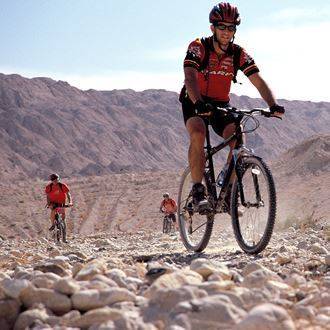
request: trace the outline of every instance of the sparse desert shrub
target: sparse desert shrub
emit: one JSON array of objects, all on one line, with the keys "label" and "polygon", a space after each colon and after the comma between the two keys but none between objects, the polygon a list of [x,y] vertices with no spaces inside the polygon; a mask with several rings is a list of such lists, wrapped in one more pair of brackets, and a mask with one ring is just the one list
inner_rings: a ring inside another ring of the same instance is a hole
[{"label": "sparse desert shrub", "polygon": [[277,223],[276,228],[278,230],[283,230],[292,227],[296,229],[300,229],[313,228],[317,226],[324,218],[323,216],[317,216],[315,215],[315,211],[311,211],[313,212],[302,217],[301,216],[293,215],[289,215],[284,221],[280,222]]}]

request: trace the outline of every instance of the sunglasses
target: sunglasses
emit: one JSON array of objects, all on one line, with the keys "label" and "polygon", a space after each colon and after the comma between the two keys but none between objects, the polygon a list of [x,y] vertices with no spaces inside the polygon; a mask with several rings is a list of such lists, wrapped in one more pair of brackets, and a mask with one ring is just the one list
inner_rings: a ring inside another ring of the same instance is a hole
[{"label": "sunglasses", "polygon": [[235,32],[236,30],[236,25],[227,25],[219,23],[220,24],[216,25],[216,29],[217,27],[218,29],[223,31],[226,30],[227,30],[231,32]]}]

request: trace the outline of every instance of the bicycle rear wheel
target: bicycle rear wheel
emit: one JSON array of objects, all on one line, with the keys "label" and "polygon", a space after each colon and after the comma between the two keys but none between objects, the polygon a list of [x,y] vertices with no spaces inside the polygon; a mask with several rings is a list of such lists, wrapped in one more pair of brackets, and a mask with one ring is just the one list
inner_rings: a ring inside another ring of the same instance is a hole
[{"label": "bicycle rear wheel", "polygon": [[243,157],[237,164],[241,179],[241,184],[236,176],[232,187],[231,202],[231,208],[232,224],[236,240],[244,252],[251,254],[255,254],[259,253],[265,249],[269,242],[273,231],[276,215],[276,194],[274,181],[271,172],[262,159],[252,156],[247,157]]},{"label": "bicycle rear wheel", "polygon": [[[191,193],[192,184],[190,168],[189,167],[184,171],[181,180],[178,197],[178,216],[180,235],[184,245],[189,250],[200,252],[206,248],[212,233],[214,214],[212,213],[205,215],[201,215],[193,210],[192,199],[192,191]],[[206,180],[204,176],[203,183],[207,189]]]}]

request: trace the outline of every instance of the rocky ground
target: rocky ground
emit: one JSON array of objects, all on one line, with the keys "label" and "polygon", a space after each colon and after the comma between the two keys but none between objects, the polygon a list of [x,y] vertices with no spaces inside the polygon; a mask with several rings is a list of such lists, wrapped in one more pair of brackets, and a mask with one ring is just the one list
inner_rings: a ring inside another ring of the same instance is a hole
[{"label": "rocky ground", "polygon": [[177,234],[171,236],[152,231],[143,231],[132,234],[124,233],[103,233],[87,236],[71,236],[69,245],[55,245],[47,238],[20,241],[0,240],[0,329],[79,329],[199,329],[245,329],[330,329],[330,256],[329,252],[330,228],[325,225],[300,229],[290,228],[283,232],[275,233],[269,246],[261,255],[253,256],[243,254],[233,240],[232,231],[228,229],[214,234],[208,247],[203,254],[190,253],[185,250]]}]

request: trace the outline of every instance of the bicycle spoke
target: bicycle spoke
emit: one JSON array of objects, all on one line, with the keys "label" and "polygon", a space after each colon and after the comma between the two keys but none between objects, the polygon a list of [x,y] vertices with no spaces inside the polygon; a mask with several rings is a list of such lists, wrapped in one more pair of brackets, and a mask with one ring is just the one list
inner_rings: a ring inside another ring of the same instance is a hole
[{"label": "bicycle spoke", "polygon": [[[178,204],[178,217],[180,233],[184,244],[188,250],[198,251],[202,251],[206,246],[209,240],[211,233],[213,225],[213,221],[214,215],[201,215],[193,210],[192,199],[192,195],[191,191],[192,185],[191,174],[188,168],[183,175],[180,188]],[[204,178],[203,184],[206,186]]]},{"label": "bicycle spoke", "polygon": [[[257,253],[264,249],[268,243],[271,235],[275,220],[276,206],[276,198],[273,180],[270,172],[266,165],[259,159],[254,157],[250,157],[244,161],[244,170],[242,174],[242,184],[244,195],[244,204],[242,202],[238,185],[238,181],[236,180],[232,198],[232,208],[233,226],[236,238],[239,244],[245,252],[252,253]],[[238,218],[238,209],[241,215]]]}]

